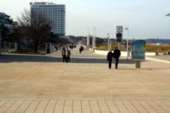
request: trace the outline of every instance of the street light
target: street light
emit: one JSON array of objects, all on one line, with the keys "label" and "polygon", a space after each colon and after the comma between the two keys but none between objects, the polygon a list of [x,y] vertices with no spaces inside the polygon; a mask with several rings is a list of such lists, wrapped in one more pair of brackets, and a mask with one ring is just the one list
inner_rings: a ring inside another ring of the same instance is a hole
[{"label": "street light", "polygon": [[92,47],[94,52],[95,52],[96,46],[96,27],[92,28],[94,29],[94,35],[92,41]]},{"label": "street light", "polygon": [[111,48],[111,44],[110,39],[110,34],[108,32],[107,34],[108,46],[108,52]]},{"label": "street light", "polygon": [[127,26],[125,29],[127,32],[126,44],[127,56],[127,60],[130,56],[129,49],[129,39],[128,41],[129,35],[129,28]]}]

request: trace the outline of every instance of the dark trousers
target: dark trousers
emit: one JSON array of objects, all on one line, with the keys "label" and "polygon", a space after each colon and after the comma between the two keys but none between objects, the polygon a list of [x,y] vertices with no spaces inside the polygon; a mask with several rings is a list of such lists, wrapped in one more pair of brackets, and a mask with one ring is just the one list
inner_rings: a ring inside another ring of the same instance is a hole
[{"label": "dark trousers", "polygon": [[62,58],[63,62],[66,62],[66,56],[64,55],[62,55]]},{"label": "dark trousers", "polygon": [[108,61],[108,66],[110,70],[112,67],[112,61]]},{"label": "dark trousers", "polygon": [[120,58],[115,58],[115,69],[118,69],[119,59]]},{"label": "dark trousers", "polygon": [[67,64],[69,62],[71,62],[71,60],[70,56],[66,56],[66,60]]}]

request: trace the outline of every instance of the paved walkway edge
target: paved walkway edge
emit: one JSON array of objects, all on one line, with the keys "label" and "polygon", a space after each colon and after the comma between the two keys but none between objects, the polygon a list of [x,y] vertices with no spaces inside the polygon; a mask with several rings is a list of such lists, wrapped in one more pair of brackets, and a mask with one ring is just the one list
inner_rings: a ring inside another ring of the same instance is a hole
[{"label": "paved walkway edge", "polygon": [[156,58],[147,57],[146,60],[157,62],[170,64],[170,61],[158,59]]}]

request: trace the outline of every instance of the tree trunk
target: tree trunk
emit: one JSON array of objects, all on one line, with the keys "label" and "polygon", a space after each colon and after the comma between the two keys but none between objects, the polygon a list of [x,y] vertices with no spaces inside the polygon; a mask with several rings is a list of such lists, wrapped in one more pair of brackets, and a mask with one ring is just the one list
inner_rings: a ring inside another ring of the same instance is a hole
[{"label": "tree trunk", "polygon": [[38,53],[38,45],[35,45],[34,48],[34,53]]},{"label": "tree trunk", "polygon": [[38,41],[35,41],[34,44],[34,53],[38,53],[38,49],[39,45]]}]

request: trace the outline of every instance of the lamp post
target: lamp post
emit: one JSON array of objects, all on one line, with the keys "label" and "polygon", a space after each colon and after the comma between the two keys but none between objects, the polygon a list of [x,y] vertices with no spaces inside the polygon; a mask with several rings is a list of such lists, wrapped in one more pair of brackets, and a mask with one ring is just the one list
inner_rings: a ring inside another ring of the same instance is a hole
[{"label": "lamp post", "polygon": [[127,26],[125,29],[127,32],[126,45],[127,56],[127,60],[128,59],[130,55],[129,50],[129,39],[128,41],[129,33],[129,28]]},{"label": "lamp post", "polygon": [[110,34],[108,32],[107,34],[108,46],[108,52],[111,48],[111,44],[110,39]]},{"label": "lamp post", "polygon": [[95,52],[96,46],[96,27],[94,27],[94,35],[92,41],[92,47],[94,52]]},{"label": "lamp post", "polygon": [[86,39],[86,43],[87,49],[88,51],[90,44],[90,34],[88,34]]}]

